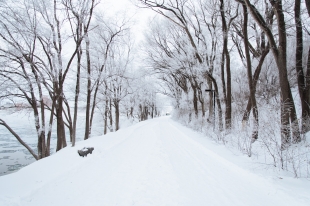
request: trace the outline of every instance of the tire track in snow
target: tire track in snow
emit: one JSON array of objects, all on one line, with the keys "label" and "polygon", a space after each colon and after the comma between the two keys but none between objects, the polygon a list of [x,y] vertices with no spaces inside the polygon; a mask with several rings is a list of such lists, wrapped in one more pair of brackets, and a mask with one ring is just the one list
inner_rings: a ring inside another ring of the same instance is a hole
[{"label": "tire track in snow", "polygon": [[182,197],[179,196],[179,184],[172,167],[167,154],[163,147],[163,143],[158,131],[160,131],[159,122],[148,129],[148,133],[153,134],[156,139],[155,143],[152,147],[152,152],[148,159],[146,167],[146,172],[140,179],[140,184],[135,193],[133,197],[134,201],[134,205],[139,205],[143,206],[148,205],[168,205],[166,206],[182,205]]},{"label": "tire track in snow", "polygon": [[208,201],[214,202],[213,198],[208,197],[210,196],[214,196],[214,192],[208,188],[208,185],[214,185],[216,182],[210,175],[206,174],[206,170],[201,161],[192,154],[192,152],[185,148],[191,144],[186,143],[186,146],[182,145],[182,142],[184,145],[184,134],[180,133],[177,129],[172,126],[169,121],[161,122],[160,136],[162,137],[163,144],[169,156],[170,161],[174,169],[175,175],[178,179],[181,184],[181,192],[180,196],[184,196],[184,201],[182,205],[206,205]]}]

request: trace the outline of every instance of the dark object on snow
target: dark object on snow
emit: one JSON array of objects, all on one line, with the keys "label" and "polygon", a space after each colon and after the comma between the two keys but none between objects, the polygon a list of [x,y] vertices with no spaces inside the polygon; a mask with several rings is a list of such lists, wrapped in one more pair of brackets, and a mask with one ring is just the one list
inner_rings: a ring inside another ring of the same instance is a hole
[{"label": "dark object on snow", "polygon": [[86,156],[88,155],[86,154],[92,154],[92,151],[95,149],[92,147],[87,147],[89,148],[84,147],[83,149],[79,150],[78,149],[78,154],[83,157]]}]

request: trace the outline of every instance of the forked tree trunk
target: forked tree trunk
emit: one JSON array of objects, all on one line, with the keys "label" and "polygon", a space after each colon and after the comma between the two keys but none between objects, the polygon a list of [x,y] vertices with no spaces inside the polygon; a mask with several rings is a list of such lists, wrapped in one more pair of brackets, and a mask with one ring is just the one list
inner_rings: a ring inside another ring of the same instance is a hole
[{"label": "forked tree trunk", "polygon": [[[257,67],[254,73],[253,80],[253,85],[255,92],[256,90],[257,82],[259,78],[263,63],[265,59],[265,58],[269,52],[269,47],[263,51],[263,52],[261,56]],[[242,118],[243,123],[247,122],[248,121],[250,112],[252,108],[251,98],[250,95],[248,101],[247,105],[245,113],[244,111],[243,120]]]},{"label": "forked tree trunk", "polygon": [[258,111],[256,103],[255,92],[255,90],[252,75],[252,69],[250,53],[249,49],[248,38],[248,34],[247,30],[248,24],[248,13],[247,8],[245,4],[243,4],[243,17],[244,15],[243,31],[244,39],[245,53],[247,65],[247,72],[249,88],[250,92],[250,96],[252,108],[253,116],[254,118],[253,125],[252,142],[258,139]]},{"label": "forked tree trunk", "polygon": [[[286,33],[285,22],[281,0],[275,1],[271,1],[273,7],[275,11],[277,19],[278,31],[278,37],[279,45],[276,45],[274,37],[266,22],[264,20],[261,15],[253,5],[247,0],[243,0],[246,4],[248,9],[251,13],[254,19],[266,34],[268,38],[277,66],[279,74],[279,78],[281,91],[281,148],[284,149],[290,144],[291,140],[290,119],[293,123],[296,119],[296,113],[295,106],[293,101],[288,79],[287,74],[287,57],[286,48],[287,44],[286,39]],[[300,139],[300,135],[294,135],[294,140],[292,141],[298,142]],[[243,3],[243,1],[241,0],[239,2]]]}]

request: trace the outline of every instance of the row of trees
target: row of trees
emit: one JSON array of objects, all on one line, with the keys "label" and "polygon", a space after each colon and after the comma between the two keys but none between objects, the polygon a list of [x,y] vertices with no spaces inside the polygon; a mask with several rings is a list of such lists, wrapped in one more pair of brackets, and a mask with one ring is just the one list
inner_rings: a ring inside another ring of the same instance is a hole
[{"label": "row of trees", "polygon": [[[310,2],[271,0],[258,1],[242,0],[229,1],[201,0],[173,0],[163,1],[136,0],[138,6],[152,10],[162,17],[153,19],[145,36],[144,50],[146,67],[161,81],[161,92],[171,97],[177,111],[188,115],[189,121],[199,118],[208,119],[211,123],[216,115],[217,130],[229,133],[233,127],[237,110],[242,110],[242,121],[244,125],[251,121],[252,142],[259,138],[259,103],[266,100],[267,104],[278,98],[275,104],[280,107],[281,131],[281,149],[287,148],[291,142],[296,143],[301,140],[301,134],[307,130],[302,121],[309,117],[310,109],[310,69],[309,26]],[[104,132],[119,130],[120,113],[141,121],[159,114],[159,107],[156,97],[157,91],[151,81],[141,74],[137,75],[132,56],[140,56],[141,51],[134,48],[130,33],[130,22],[120,15],[114,18],[103,16],[99,13],[101,4],[96,0],[60,0],[35,2],[30,0],[12,2],[3,1],[0,4],[0,77],[0,99],[26,102],[33,111],[38,142],[37,153],[22,140],[22,138],[0,117],[0,124],[6,127],[29,151],[37,160],[50,155],[50,144],[53,125],[56,125],[57,137],[56,152],[67,146],[66,130],[69,131],[71,143],[75,146],[78,115],[78,108],[85,108],[85,128],[84,139],[90,138],[95,113],[101,112]],[[298,118],[291,88],[296,88],[301,105],[301,114]],[[215,92],[206,93],[207,89]],[[213,113],[215,105],[217,114]]]},{"label": "row of trees", "polygon": [[[174,99],[176,110],[183,111],[190,104],[189,119],[200,116],[205,117],[205,112],[209,111],[208,121],[213,121],[213,97],[210,91],[209,96],[209,107],[205,106],[205,89],[214,90],[218,115],[218,130],[229,133],[233,125],[233,110],[237,108],[238,101],[247,101],[246,107],[241,108],[244,112],[242,120],[244,125],[250,120],[252,121],[252,143],[259,137],[259,112],[257,104],[257,97],[260,101],[266,93],[261,90],[275,84],[279,92],[281,112],[281,148],[285,150],[292,142],[297,144],[301,139],[301,132],[306,132],[301,121],[309,118],[310,110],[310,65],[309,26],[310,5],[309,1],[301,2],[301,0],[290,1],[274,0],[255,1],[245,0],[226,1],[200,0],[140,0],[136,2],[140,7],[150,9],[164,17],[159,21],[153,20],[151,29],[146,38],[147,45],[146,58],[150,67],[166,85],[169,91],[164,91]],[[301,104],[301,116],[298,120],[292,90],[296,84]],[[269,86],[261,77],[262,70],[271,66],[276,69],[266,76]],[[236,84],[243,85],[247,82],[247,87],[240,90],[247,95],[237,94]],[[233,79],[242,81],[240,82],[232,82]],[[251,113],[253,118],[249,118]]]},{"label": "row of trees", "polygon": [[6,127],[28,150],[36,160],[49,156],[51,147],[50,145],[53,125],[56,125],[57,139],[56,151],[66,147],[69,140],[66,136],[66,129],[70,135],[70,142],[75,145],[77,134],[78,108],[85,108],[85,130],[84,139],[90,138],[95,112],[101,112],[103,117],[104,133],[119,130],[120,113],[127,113],[129,118],[147,119],[149,115],[155,116],[157,107],[154,89],[145,91],[147,84],[143,76],[138,78],[132,64],[133,44],[130,37],[130,22],[124,17],[106,17],[101,15],[99,9],[100,5],[98,0],[65,0],[43,1],[22,0],[13,2],[1,1],[0,6],[0,60],[1,64],[0,71],[0,100],[27,103],[33,112],[38,141],[37,152],[23,141],[22,137],[18,134],[6,123],[4,118],[0,118],[0,124]]}]

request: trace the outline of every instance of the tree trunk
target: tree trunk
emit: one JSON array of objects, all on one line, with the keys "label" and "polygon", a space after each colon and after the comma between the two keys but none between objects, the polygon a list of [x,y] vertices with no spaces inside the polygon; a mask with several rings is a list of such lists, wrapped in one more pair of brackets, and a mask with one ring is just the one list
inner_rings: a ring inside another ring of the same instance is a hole
[{"label": "tree trunk", "polygon": [[203,96],[202,97],[201,91],[202,90],[198,89],[200,91],[198,97],[199,101],[201,105],[202,118],[203,117],[205,117],[205,108]]},{"label": "tree trunk", "polygon": [[130,109],[130,117],[133,118],[134,118],[133,114],[134,108],[132,106]]},{"label": "tree trunk", "polygon": [[202,117],[205,117],[205,111],[204,100],[201,88],[202,83],[199,85],[196,80],[195,83],[197,90],[198,96],[197,94],[198,98],[199,103],[200,101],[201,107]]},{"label": "tree trunk", "polygon": [[302,118],[306,117],[310,114],[309,111],[309,107],[310,108],[307,104],[306,95],[305,88],[306,90],[305,78],[303,70],[302,60],[303,54],[303,35],[301,18],[300,13],[300,7],[301,1],[299,0],[295,0],[295,6],[294,10],[295,16],[296,38],[296,51],[295,58],[296,56],[295,62],[295,66],[297,77],[298,87],[302,110]]},{"label": "tree trunk", "polygon": [[258,111],[256,103],[255,92],[255,90],[252,77],[252,69],[250,53],[249,49],[248,38],[248,34],[247,30],[248,24],[248,13],[247,8],[245,4],[243,4],[243,14],[244,18],[243,31],[244,39],[245,53],[247,65],[247,72],[249,88],[250,92],[250,96],[253,114],[254,119],[253,124],[252,142],[258,139]]},{"label": "tree trunk", "polygon": [[221,75],[222,87],[224,99],[225,104],[227,101],[226,93],[227,95],[226,88],[225,73],[225,61],[224,48],[224,44],[223,47],[221,58]]},{"label": "tree trunk", "polygon": [[75,95],[74,106],[74,111],[72,135],[72,144],[73,148],[75,146],[76,138],[76,128],[77,120],[78,104],[80,89],[80,76],[81,64],[82,50],[80,46],[77,53],[77,66],[76,83]]},{"label": "tree trunk", "polygon": [[118,131],[119,129],[119,119],[120,115],[119,106],[119,102],[116,100],[114,100],[115,112],[115,131]]},{"label": "tree trunk", "polygon": [[309,0],[305,0],[306,6],[308,12],[309,18],[310,16],[310,1]]},{"label": "tree trunk", "polygon": [[[308,112],[309,112],[307,117],[304,117],[303,120],[309,119],[310,117],[310,111],[309,113],[310,107],[310,47],[309,45],[308,56],[306,70],[305,86],[304,93],[305,98],[304,100],[306,101]],[[310,17],[310,1],[308,0],[305,1],[309,17]],[[305,128],[310,128],[308,127],[304,127],[303,125],[303,133],[305,133],[309,131],[309,130]]]},{"label": "tree trunk", "polygon": [[94,115],[94,111],[97,103],[96,104],[96,99],[99,87],[99,80],[96,85],[95,91],[94,93],[92,106],[91,110],[90,119],[90,134],[91,134],[93,119]]},{"label": "tree trunk", "polygon": [[[287,45],[286,34],[285,21],[282,6],[282,1],[277,1],[279,2],[273,3],[273,7],[275,8],[276,12],[278,27],[279,39],[278,54],[278,58],[276,58],[277,66],[278,64],[281,93],[282,102],[281,103],[281,112],[282,134],[282,144],[281,146],[283,150],[289,145],[290,141],[290,127],[289,125],[291,117],[291,122],[295,122],[297,120],[294,102],[293,101],[289,83],[287,75],[287,56],[286,49]],[[294,136],[294,142],[300,142],[300,136]]]},{"label": "tree trunk", "polygon": [[84,140],[88,139],[89,138],[90,130],[90,109],[91,91],[91,70],[90,59],[89,44],[90,44],[88,35],[89,34],[85,33],[86,52],[87,66],[87,94],[86,111],[85,128]]},{"label": "tree trunk", "polygon": [[143,115],[142,106],[143,105],[139,104],[139,111],[140,109],[139,114],[139,121],[143,121]]},{"label": "tree trunk", "polygon": [[146,106],[144,106],[144,120],[147,120],[148,118],[148,107]]},{"label": "tree trunk", "polygon": [[193,87],[193,103],[195,115],[196,118],[198,118],[198,103],[197,92],[197,88],[193,86],[192,89]]},{"label": "tree trunk", "polygon": [[66,141],[65,132],[65,128],[62,114],[63,112],[63,98],[62,89],[58,89],[61,91],[60,94],[57,95],[56,115],[57,125],[57,144],[56,151],[58,151],[63,148],[67,146]]},{"label": "tree trunk", "polygon": [[[43,98],[42,89],[40,81],[37,73],[34,66],[31,66],[31,70],[33,75],[34,75],[36,83],[38,88],[39,96],[39,104],[41,105],[37,105],[37,100],[34,94],[34,91],[31,85],[31,94],[33,102],[32,101],[32,106],[34,113],[35,122],[38,139],[37,147],[38,151],[38,158],[41,159],[45,157],[45,114]],[[31,65],[33,61],[32,57],[30,57],[30,58],[26,58]],[[40,106],[41,120],[41,124],[40,121],[38,106]]]},{"label": "tree trunk", "polygon": [[65,99],[64,98],[64,103],[66,107],[66,113],[64,109],[63,115],[64,114],[67,121],[67,123],[65,123],[65,127],[66,125],[69,131],[70,138],[70,142],[72,143],[73,137],[73,128],[71,115],[70,108],[68,101]]},{"label": "tree trunk", "polygon": [[[222,22],[223,40],[223,51],[222,51],[225,56],[226,68],[226,84],[227,82],[226,89],[226,99],[225,104],[226,102],[225,119],[225,128],[226,130],[230,130],[231,128],[231,115],[232,111],[231,104],[231,80],[230,61],[230,55],[228,49],[228,29],[225,17],[224,5],[224,1],[222,0],[220,0],[220,10]],[[224,59],[222,56],[222,64],[224,64]],[[222,74],[223,76],[225,75],[223,74]]]},{"label": "tree trunk", "polygon": [[306,83],[306,89],[305,89],[307,104],[308,102],[308,107],[310,107],[310,47],[309,45],[308,56],[307,64]]},{"label": "tree trunk", "polygon": [[46,149],[45,148],[46,152],[45,151],[46,155],[46,156],[50,156],[50,145],[52,130],[53,121],[55,106],[56,102],[55,104],[54,98],[53,101],[52,106],[50,114],[49,127],[47,136]]},{"label": "tree trunk", "polygon": [[108,118],[108,107],[109,109],[108,105],[109,103],[108,99],[106,99],[105,104],[104,120],[104,134],[107,134],[107,126],[108,120],[107,122]]},{"label": "tree trunk", "polygon": [[[53,88],[56,89],[56,110],[57,130],[57,144],[56,151],[58,151],[63,148],[67,146],[65,132],[65,127],[63,119],[63,101],[64,97],[63,90],[64,79],[63,73],[62,54],[62,40],[61,35],[60,22],[57,17],[56,10],[57,12],[57,2],[58,1],[54,0],[54,19],[56,22],[56,29],[57,35],[53,33],[53,38],[54,44],[58,44],[55,48],[57,52],[57,67],[58,71],[57,75],[58,81],[54,83],[57,85]],[[51,29],[54,30],[54,28]]]},{"label": "tree trunk", "polygon": [[[213,121],[213,115],[215,115],[214,112],[213,103],[214,99],[213,101],[213,95],[210,91],[209,94],[209,115],[208,119],[209,121]],[[213,89],[212,86],[212,81],[208,80],[210,79],[209,77],[207,81],[208,83],[208,87],[211,91]]]},{"label": "tree trunk", "polygon": [[[265,58],[269,52],[269,47],[263,51],[263,52],[260,58],[259,63],[254,73],[253,80],[253,85],[255,92],[256,90],[257,82],[259,78],[260,73],[262,68],[263,63],[265,59]],[[250,112],[252,108],[251,97],[250,95],[248,101],[247,105],[245,113],[244,111],[243,120],[242,118],[243,123],[247,122],[248,121]]]},{"label": "tree trunk", "polygon": [[151,109],[151,117],[153,120],[154,116],[154,104],[152,104]]},{"label": "tree trunk", "polygon": [[110,132],[113,132],[113,123],[112,108],[112,102],[110,98],[109,103],[109,114],[110,128]]}]

